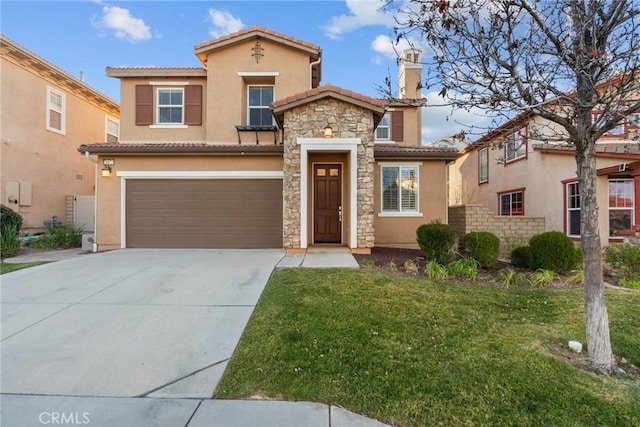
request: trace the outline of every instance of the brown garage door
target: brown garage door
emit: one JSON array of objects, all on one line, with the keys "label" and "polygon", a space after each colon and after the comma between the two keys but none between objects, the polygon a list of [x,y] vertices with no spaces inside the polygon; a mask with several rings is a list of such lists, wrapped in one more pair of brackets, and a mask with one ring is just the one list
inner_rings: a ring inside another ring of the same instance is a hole
[{"label": "brown garage door", "polygon": [[126,246],[130,248],[279,248],[283,247],[282,228],[282,180],[264,179],[185,180],[143,180],[131,179],[126,181]]}]

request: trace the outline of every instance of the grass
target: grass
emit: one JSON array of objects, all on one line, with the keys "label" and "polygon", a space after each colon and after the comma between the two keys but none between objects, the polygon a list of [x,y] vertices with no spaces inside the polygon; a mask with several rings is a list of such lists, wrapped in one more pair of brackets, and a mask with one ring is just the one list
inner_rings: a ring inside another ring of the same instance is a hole
[{"label": "grass", "polygon": [[[549,343],[566,345],[571,338],[585,343],[581,290],[511,290],[476,286],[439,284],[423,279],[363,270],[280,269],[275,272],[266,288],[238,347],[215,393],[218,398],[248,398],[255,396],[278,399],[313,401],[334,404],[393,425],[410,426],[439,425],[640,425],[640,380],[632,377],[613,379],[579,369],[549,353]],[[606,290],[614,352],[640,367],[640,293]]]},{"label": "grass", "polygon": [[0,274],[9,273],[18,270],[35,266],[47,263],[49,261],[38,261],[36,262],[14,263],[6,263],[4,262],[0,263]]}]

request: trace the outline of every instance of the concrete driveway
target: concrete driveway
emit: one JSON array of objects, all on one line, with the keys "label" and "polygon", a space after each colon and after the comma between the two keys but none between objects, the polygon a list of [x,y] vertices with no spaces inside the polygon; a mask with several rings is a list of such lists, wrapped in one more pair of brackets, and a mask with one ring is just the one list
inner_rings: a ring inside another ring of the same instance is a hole
[{"label": "concrete driveway", "polygon": [[274,267],[284,255],[282,250],[146,250],[129,249],[84,256],[2,275],[1,279],[2,365],[0,386],[3,394],[78,396],[210,398]]}]

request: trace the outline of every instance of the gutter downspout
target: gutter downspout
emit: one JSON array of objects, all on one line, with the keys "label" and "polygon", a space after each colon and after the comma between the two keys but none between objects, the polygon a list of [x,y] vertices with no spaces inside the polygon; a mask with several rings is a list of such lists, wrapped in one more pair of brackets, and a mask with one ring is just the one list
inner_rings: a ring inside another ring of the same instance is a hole
[{"label": "gutter downspout", "polygon": [[[310,63],[309,76],[309,88],[312,89],[312,78],[313,80],[312,73],[313,68],[315,65],[319,65],[321,62],[321,57],[319,57],[318,60]],[[320,75],[319,76],[320,78]]]},{"label": "gutter downspout", "polygon": [[94,228],[92,248],[92,252],[96,253],[98,250],[98,246],[95,238],[97,229],[97,221],[96,223],[97,215],[97,203],[98,181],[99,177],[98,170],[98,161],[90,157],[89,151],[85,151],[85,158],[89,161],[95,164],[94,180],[95,184],[94,193]]}]

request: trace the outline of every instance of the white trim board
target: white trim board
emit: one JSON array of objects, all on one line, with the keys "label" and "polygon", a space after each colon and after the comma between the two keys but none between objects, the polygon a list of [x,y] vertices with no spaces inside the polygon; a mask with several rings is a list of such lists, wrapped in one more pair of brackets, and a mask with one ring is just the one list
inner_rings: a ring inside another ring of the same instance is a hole
[{"label": "white trim board", "polygon": [[117,171],[116,176],[128,179],[282,179],[284,175],[283,171]]}]

